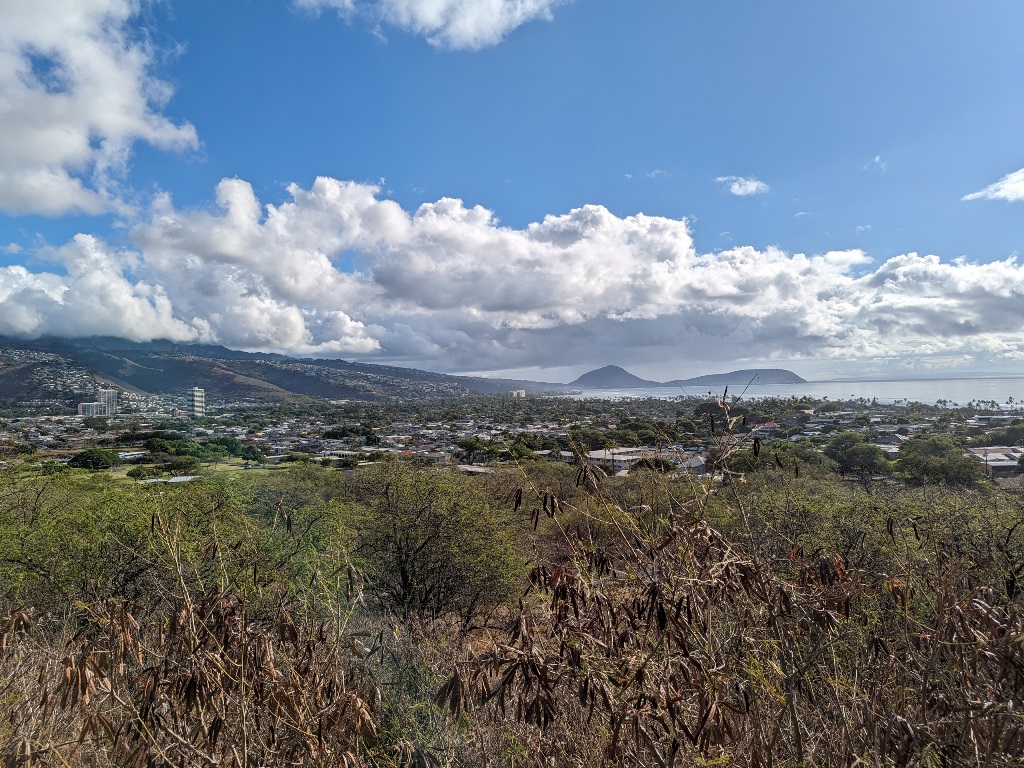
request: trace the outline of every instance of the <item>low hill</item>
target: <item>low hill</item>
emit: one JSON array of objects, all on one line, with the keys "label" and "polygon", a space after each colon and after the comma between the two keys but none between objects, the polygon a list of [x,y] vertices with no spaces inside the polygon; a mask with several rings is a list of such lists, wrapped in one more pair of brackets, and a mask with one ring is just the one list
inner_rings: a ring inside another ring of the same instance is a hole
[{"label": "low hill", "polygon": [[716,386],[758,384],[796,384],[805,383],[805,379],[790,371],[783,369],[742,369],[726,373],[705,375],[683,380],[678,380],[668,383],[675,386]]},{"label": "low hill", "polygon": [[652,387],[663,386],[657,382],[644,380],[615,365],[609,365],[602,368],[590,371],[582,375],[567,386],[600,389],[606,389],[644,387]]},{"label": "low hill", "polygon": [[645,380],[630,373],[619,366],[610,365],[584,374],[567,386],[595,389],[653,388],[660,387],[716,387],[738,385],[746,385],[752,382],[756,384],[794,384],[805,383],[804,379],[792,372],[784,369],[743,369],[721,374],[712,374],[666,382],[661,382]]}]

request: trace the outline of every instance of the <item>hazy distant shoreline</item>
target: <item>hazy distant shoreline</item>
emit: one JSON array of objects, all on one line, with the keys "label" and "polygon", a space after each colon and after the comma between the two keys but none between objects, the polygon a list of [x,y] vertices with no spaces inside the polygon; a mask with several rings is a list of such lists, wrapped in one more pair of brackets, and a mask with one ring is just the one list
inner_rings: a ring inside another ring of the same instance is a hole
[{"label": "hazy distant shoreline", "polygon": [[[818,399],[841,400],[864,399],[882,404],[891,404],[904,401],[934,404],[940,400],[964,406],[972,400],[993,401],[1007,408],[1024,407],[1024,402],[1017,404],[1017,399],[1024,400],[1024,375],[917,379],[854,379],[809,381],[798,384],[768,384],[730,385],[730,394],[750,399],[765,397],[808,397]],[[726,387],[690,387],[656,387],[605,389],[581,388],[581,393],[570,396],[609,398],[636,397],[668,398],[681,396],[702,397],[710,391],[720,394]]]},{"label": "hazy distant shoreline", "polygon": [[851,378],[808,380],[805,383],[812,384],[857,383],[896,382],[916,382],[976,380],[993,379],[1024,379],[1024,373],[1019,374],[985,374],[950,376],[922,377],[882,378]]}]

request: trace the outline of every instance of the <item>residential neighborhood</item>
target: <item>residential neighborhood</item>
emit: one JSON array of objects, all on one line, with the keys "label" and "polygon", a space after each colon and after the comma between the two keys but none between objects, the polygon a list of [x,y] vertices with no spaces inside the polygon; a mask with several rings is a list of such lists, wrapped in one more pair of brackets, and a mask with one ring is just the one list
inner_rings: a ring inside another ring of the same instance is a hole
[{"label": "residential neighborhood", "polygon": [[[642,466],[674,473],[725,479],[744,472],[746,466],[721,458],[749,448],[802,452],[803,460],[836,460],[838,469],[851,477],[884,479],[915,437],[941,437],[955,441],[959,457],[970,460],[978,474],[1008,487],[1018,486],[1024,451],[1024,429],[1014,431],[1020,414],[920,405],[837,404],[804,400],[726,402],[709,398],[641,398],[604,401],[569,398],[524,397],[522,392],[421,403],[415,400],[388,407],[341,401],[282,406],[208,400],[202,388],[192,387],[175,396],[145,397],[94,380],[91,393],[82,381],[74,391],[85,397],[75,414],[19,414],[0,420],[0,445],[8,453],[31,454],[40,461],[67,463],[79,452],[97,448],[115,451],[120,464],[173,464],[173,454],[152,448],[151,441],[169,436],[199,445],[230,439],[247,452],[243,467],[268,467],[295,461],[313,461],[328,467],[347,469],[392,455],[427,464],[457,466],[470,473],[484,467],[525,460],[590,465],[610,475],[625,474]],[[226,456],[214,451],[197,457],[216,467]],[[436,411],[431,418],[416,417],[415,411]],[[181,471],[196,472],[199,467],[190,464]],[[389,411],[408,417],[388,419]],[[857,446],[856,459],[847,450]]]}]

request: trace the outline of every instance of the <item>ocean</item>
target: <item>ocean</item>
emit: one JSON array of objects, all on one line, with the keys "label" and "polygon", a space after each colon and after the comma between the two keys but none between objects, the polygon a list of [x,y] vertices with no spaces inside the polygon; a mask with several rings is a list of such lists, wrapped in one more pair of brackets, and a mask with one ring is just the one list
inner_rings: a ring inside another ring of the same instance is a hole
[{"label": "ocean", "polygon": [[[754,384],[745,388],[741,385],[729,385],[729,396],[742,394],[745,399],[773,397],[807,396],[818,399],[845,400],[862,398],[882,404],[891,404],[905,401],[933,404],[943,400],[954,406],[964,406],[971,401],[994,402],[1007,409],[1024,408],[1024,376],[934,379],[811,381],[799,384]],[[587,389],[575,397],[593,397],[615,399],[626,397],[645,397],[668,398],[682,395],[700,397],[708,395],[709,387],[672,388],[671,387],[629,389]],[[723,388],[712,388],[716,394],[721,394]]]}]

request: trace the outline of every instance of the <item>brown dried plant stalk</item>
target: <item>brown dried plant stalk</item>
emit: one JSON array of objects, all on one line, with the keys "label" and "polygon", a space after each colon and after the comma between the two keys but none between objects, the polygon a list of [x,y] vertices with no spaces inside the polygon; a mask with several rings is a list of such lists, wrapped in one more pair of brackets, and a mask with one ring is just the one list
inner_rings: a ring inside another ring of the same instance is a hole
[{"label": "brown dried plant stalk", "polygon": [[14,612],[7,620],[0,641],[5,696],[2,758],[4,766],[99,765],[134,766],[361,766],[377,740],[380,693],[360,670],[361,660],[373,651],[367,634],[348,629],[348,613],[359,599],[361,584],[356,569],[341,563],[335,572],[318,579],[327,596],[313,609],[276,583],[263,583],[259,569],[213,538],[194,564],[181,553],[172,524],[159,514],[154,519],[154,532],[172,577],[149,606],[113,599],[75,605],[63,627],[64,642],[54,642],[39,628],[32,628],[26,612]]},{"label": "brown dried plant stalk", "polygon": [[[520,606],[502,633],[492,633],[486,646],[466,656],[438,693],[437,701],[482,723],[515,724],[530,761],[537,765],[706,765],[789,766],[1020,765],[1024,754],[1024,629],[1018,601],[999,599],[968,560],[947,554],[945,543],[889,518],[885,529],[845,554],[823,551],[809,553],[754,526],[747,507],[757,499],[736,483],[727,486],[662,484],[661,503],[626,510],[605,495],[599,473],[581,467],[577,480],[591,492],[585,503],[570,507],[541,489],[527,487],[514,494],[514,510],[527,509],[535,496],[534,527],[542,513],[556,521],[566,542],[555,560],[537,563]],[[733,402],[720,400],[721,419],[708,419],[717,433],[721,469],[743,444],[731,436]],[[779,489],[795,482],[800,469],[779,463],[761,475],[765,484]],[[737,521],[728,537],[709,522],[710,510],[725,507]],[[878,572],[871,547],[891,549],[898,574]],[[794,506],[782,514],[800,515]]]}]

